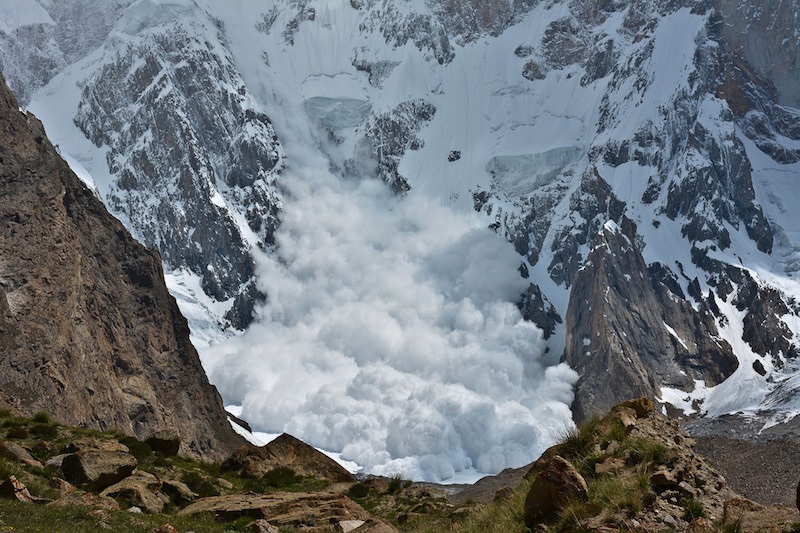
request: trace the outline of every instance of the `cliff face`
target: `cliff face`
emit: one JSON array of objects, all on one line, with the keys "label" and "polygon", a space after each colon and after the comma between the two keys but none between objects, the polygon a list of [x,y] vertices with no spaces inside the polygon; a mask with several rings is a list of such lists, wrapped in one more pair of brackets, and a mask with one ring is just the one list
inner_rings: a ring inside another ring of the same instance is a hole
[{"label": "cliff face", "polygon": [[576,386],[573,413],[576,420],[581,421],[613,407],[617,399],[644,391],[651,397],[660,397],[662,386],[691,390],[694,380],[702,380],[711,386],[720,383],[730,376],[739,365],[729,343],[715,335],[714,310],[704,303],[695,308],[689,303],[678,282],[668,269],[657,263],[648,266],[633,241],[615,223],[607,223],[592,242],[593,246],[584,265],[575,276],[567,317],[567,334],[565,360],[582,375]]},{"label": "cliff face", "polygon": [[19,109],[18,102],[3,81],[0,87],[0,326],[0,390],[14,398],[19,408],[28,413],[43,410],[65,423],[101,429],[115,428],[143,439],[159,431],[177,432],[181,439],[181,452],[208,458],[222,458],[240,442],[228,424],[220,396],[208,382],[194,347],[189,343],[189,326],[166,289],[159,255],[139,245],[72,172],[48,140],[40,121]]}]

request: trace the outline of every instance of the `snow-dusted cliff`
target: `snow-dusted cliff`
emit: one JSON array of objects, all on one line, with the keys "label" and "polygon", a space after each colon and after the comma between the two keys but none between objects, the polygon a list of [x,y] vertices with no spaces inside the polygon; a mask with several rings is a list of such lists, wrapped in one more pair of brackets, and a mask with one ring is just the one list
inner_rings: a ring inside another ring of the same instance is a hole
[{"label": "snow-dusted cliff", "polygon": [[24,16],[1,9],[0,60],[13,86],[25,96],[65,155],[90,175],[108,206],[145,243],[159,248],[172,274],[172,286],[202,341],[220,340],[222,327],[253,325],[244,335],[205,350],[205,365],[227,399],[243,405],[245,417],[266,430],[290,429],[375,471],[442,479],[467,468],[490,472],[534,458],[568,420],[573,391],[576,416],[608,408],[622,395],[645,393],[707,414],[763,410],[778,418],[792,415],[800,339],[800,216],[800,112],[797,106],[797,1],[777,0],[765,11],[761,3],[712,0],[605,2],[514,0],[478,1],[278,0],[263,3],[198,0],[142,0],[99,5],[85,0],[30,2]]}]

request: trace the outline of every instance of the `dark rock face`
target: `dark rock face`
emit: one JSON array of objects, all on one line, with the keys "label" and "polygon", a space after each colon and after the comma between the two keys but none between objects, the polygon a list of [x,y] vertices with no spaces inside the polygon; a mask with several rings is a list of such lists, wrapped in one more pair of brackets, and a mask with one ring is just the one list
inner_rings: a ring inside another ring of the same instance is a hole
[{"label": "dark rock face", "polygon": [[430,103],[423,100],[411,100],[402,103],[390,112],[370,117],[365,127],[366,133],[363,141],[367,146],[367,150],[378,163],[378,171],[384,181],[388,183],[394,192],[400,194],[408,191],[410,187],[407,180],[399,174],[398,169],[399,161],[407,150],[417,150],[423,146],[423,142],[416,135],[425,124],[432,119],[436,112],[436,108]]},{"label": "dark rock face", "polygon": [[740,53],[762,78],[771,80],[777,94],[777,103],[795,108],[800,107],[800,38],[800,3],[796,0],[716,0],[712,3],[726,23],[720,25],[720,30],[733,49]]},{"label": "dark rock face", "polygon": [[558,283],[570,286],[584,259],[579,252],[580,247],[587,245],[594,234],[595,236],[604,223],[609,220],[622,224],[629,236],[633,237],[635,231],[630,220],[623,218],[625,204],[616,198],[607,182],[601,178],[596,170],[582,177],[581,185],[570,198],[570,209],[581,215],[577,222],[558,230],[552,244],[553,258],[548,270],[552,279]]},{"label": "dark rock face", "polygon": [[562,324],[562,319],[553,306],[542,293],[539,287],[531,283],[526,292],[522,295],[522,299],[518,305],[524,319],[532,322],[542,329],[545,339],[549,338],[555,331],[556,324]]},{"label": "dark rock face", "polygon": [[179,25],[122,50],[121,56],[103,66],[84,88],[75,122],[94,144],[107,147],[108,168],[117,178],[104,200],[113,212],[129,222],[130,230],[146,245],[159,250],[168,268],[187,268],[202,278],[202,290],[217,301],[235,300],[226,317],[230,325],[244,329],[252,320],[253,307],[264,298],[252,282],[255,268],[249,243],[230,210],[238,210],[257,239],[256,245],[266,249],[274,244],[273,234],[279,223],[280,198],[276,186],[276,174],[281,164],[281,149],[268,117],[252,108],[247,91],[229,56],[212,52],[216,48]]},{"label": "dark rock face", "polygon": [[593,241],[587,261],[575,277],[566,318],[567,338],[564,359],[582,375],[577,384],[573,412],[576,420],[583,420],[597,411],[605,411],[623,399],[643,394],[652,397],[660,396],[660,386],[688,389],[693,386],[693,379],[703,379],[710,385],[720,383],[737,369],[738,361],[727,342],[718,338],[713,313],[703,304],[698,312],[679,294],[661,268],[648,269],[637,247],[619,228],[607,226]]},{"label": "dark rock face", "polygon": [[4,85],[0,89],[0,289],[0,389],[29,414],[41,410],[66,423],[101,429],[115,428],[143,439],[163,429],[179,433],[182,452],[210,458],[221,458],[240,442],[226,420],[220,396],[207,380],[194,347],[190,343],[188,325],[166,288],[159,255],[137,243],[69,169],[46,137],[40,121],[19,111],[16,99]]}]

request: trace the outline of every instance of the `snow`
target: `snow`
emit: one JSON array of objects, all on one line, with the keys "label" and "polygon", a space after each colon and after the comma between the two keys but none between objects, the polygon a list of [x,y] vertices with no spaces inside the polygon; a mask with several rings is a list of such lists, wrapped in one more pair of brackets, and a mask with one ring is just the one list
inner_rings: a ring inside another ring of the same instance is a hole
[{"label": "snow", "polygon": [[53,21],[45,9],[35,0],[7,0],[0,3],[0,32],[9,34],[22,27],[32,25],[40,24],[53,25]]},{"label": "snow", "polygon": [[671,335],[682,345],[685,350],[689,351],[689,348],[687,344],[677,333],[673,328],[664,322],[662,322],[665,327],[670,334]]}]

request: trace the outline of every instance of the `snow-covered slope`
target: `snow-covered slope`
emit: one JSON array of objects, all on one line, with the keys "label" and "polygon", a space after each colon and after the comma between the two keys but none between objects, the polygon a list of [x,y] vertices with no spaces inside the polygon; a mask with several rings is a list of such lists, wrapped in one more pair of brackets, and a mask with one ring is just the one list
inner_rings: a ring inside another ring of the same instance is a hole
[{"label": "snow-covered slope", "polygon": [[[78,46],[68,46],[66,28],[80,28],[88,0],[30,3],[29,21],[5,22],[4,42],[39,43],[24,55],[3,44],[3,64],[33,75],[31,106],[62,150],[90,173],[109,207],[145,242],[160,249],[171,271],[172,287],[204,344],[223,338],[218,324],[246,325],[258,308],[257,324],[243,335],[205,350],[204,363],[228,400],[242,404],[245,416],[266,432],[289,429],[374,471],[437,479],[471,468],[487,473],[532,459],[567,424],[573,389],[577,416],[608,407],[621,394],[644,393],[708,414],[766,410],[773,419],[793,416],[800,329],[800,218],[793,207],[800,198],[800,111],[794,108],[796,45],[779,49],[787,56],[772,69],[765,58],[798,35],[795,2],[779,2],[771,16],[758,3],[711,0],[600,2],[516,0],[481,1],[275,0],[268,2],[193,0],[141,0],[104,7],[97,28]],[[749,28],[746,41],[729,28]]]}]

